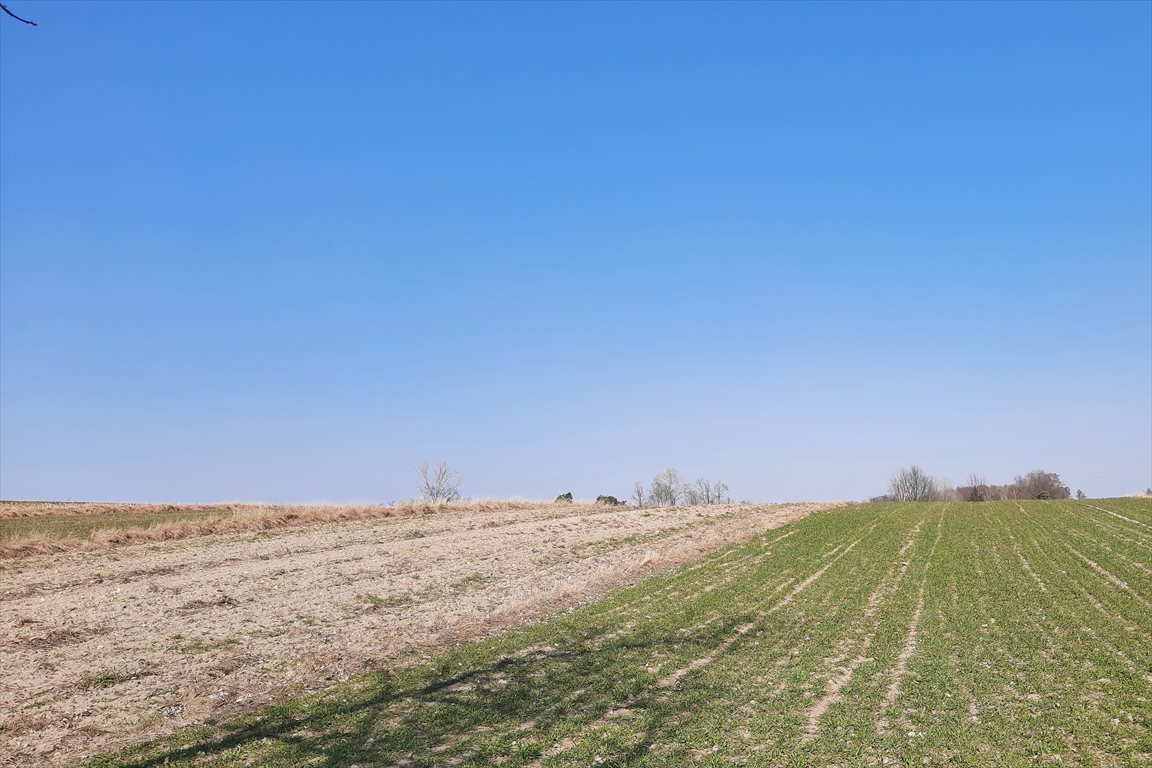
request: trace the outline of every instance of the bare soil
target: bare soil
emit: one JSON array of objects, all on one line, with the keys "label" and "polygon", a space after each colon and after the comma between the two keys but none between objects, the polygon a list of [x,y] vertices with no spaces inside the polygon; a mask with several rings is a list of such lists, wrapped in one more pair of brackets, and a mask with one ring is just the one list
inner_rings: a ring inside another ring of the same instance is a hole
[{"label": "bare soil", "polygon": [[652,509],[547,505],[530,508],[469,509],[421,516],[348,521],[37,556],[0,562],[0,765],[59,764],[171,733],[179,728],[248,711],[291,695],[319,689],[357,673],[417,661],[441,646],[473,640],[594,599],[612,589],[836,504],[794,504]]}]

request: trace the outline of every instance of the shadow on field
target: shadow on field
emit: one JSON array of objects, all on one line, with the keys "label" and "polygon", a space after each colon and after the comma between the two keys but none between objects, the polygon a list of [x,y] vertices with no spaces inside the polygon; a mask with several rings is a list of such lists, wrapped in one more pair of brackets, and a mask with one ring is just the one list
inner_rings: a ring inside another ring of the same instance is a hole
[{"label": "shadow on field", "polygon": [[[734,628],[747,619],[732,615],[723,622],[694,632],[641,625],[622,638],[572,640],[568,646],[534,646],[494,659],[467,658],[469,649],[449,653],[437,666],[399,673],[374,673],[315,697],[288,701],[234,722],[97,759],[94,764],[139,768],[186,763],[212,764],[347,766],[432,766],[500,763],[514,765],[533,761],[566,736],[573,736],[610,713],[625,716],[630,726],[627,739],[606,754],[608,765],[624,765],[649,751],[654,735],[672,727],[687,714],[664,701],[656,684],[660,677],[704,655],[732,637]],[[732,654],[744,642],[743,637],[725,651]]]}]

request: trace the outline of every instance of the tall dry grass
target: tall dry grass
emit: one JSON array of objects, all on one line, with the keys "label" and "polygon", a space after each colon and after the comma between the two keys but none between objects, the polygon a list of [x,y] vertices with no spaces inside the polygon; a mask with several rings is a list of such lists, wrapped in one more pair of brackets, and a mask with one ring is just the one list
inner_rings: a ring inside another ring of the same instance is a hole
[{"label": "tall dry grass", "polygon": [[[540,508],[541,502],[511,501],[479,501],[468,503],[438,504],[416,502],[389,506],[377,505],[330,506],[326,505],[275,506],[257,505],[216,505],[191,507],[198,512],[213,507],[233,516],[225,517],[155,523],[145,527],[127,527],[99,529],[84,537],[55,537],[43,534],[33,534],[11,538],[0,543],[0,560],[56,553],[102,549],[115,546],[182,539],[218,534],[231,534],[348,521],[465,512],[488,512]],[[101,504],[73,504],[71,507],[100,507],[104,512],[56,512],[48,514],[99,514],[154,511],[187,512],[191,508],[172,505]],[[38,514],[22,515],[22,504],[31,509],[37,503],[3,502],[4,507],[13,506],[8,517],[43,516]]]},{"label": "tall dry grass", "polygon": [[232,513],[248,510],[257,510],[266,509],[268,505],[252,504],[191,504],[187,505],[169,504],[103,502],[19,501],[0,500],[0,519],[28,518],[62,516],[86,516],[112,514],[162,515],[176,513]]}]

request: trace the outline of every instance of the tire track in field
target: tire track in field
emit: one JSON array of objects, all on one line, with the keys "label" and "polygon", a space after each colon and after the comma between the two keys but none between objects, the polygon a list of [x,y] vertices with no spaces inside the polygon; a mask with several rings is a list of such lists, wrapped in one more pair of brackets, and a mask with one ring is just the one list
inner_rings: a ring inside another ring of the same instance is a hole
[{"label": "tire track in field", "polygon": [[[961,655],[957,652],[955,639],[958,632],[964,637],[964,608],[974,604],[979,615],[988,615],[988,606],[986,596],[982,590],[973,589],[966,581],[962,586],[960,576],[968,571],[976,575],[976,583],[983,585],[987,581],[982,563],[983,549],[978,540],[968,537],[961,539],[964,569],[960,571],[954,570],[949,574],[948,585],[949,629],[947,634],[954,639],[951,657],[955,659],[954,665],[958,668]],[[985,692],[972,684],[976,678],[971,672],[958,672],[956,676],[966,703],[966,712],[968,723],[981,724],[983,717],[982,698],[986,696]],[[986,635],[971,636],[972,647],[964,656],[971,665],[979,670],[984,667],[988,652]]]},{"label": "tire track in field", "polygon": [[1103,637],[1096,631],[1090,627],[1082,624],[1080,627],[1080,631],[1092,638],[1093,642],[1096,647],[1104,648],[1123,664],[1135,672],[1144,672],[1147,679],[1148,675],[1146,670],[1145,670],[1123,651],[1119,648]]},{"label": "tire track in field", "polygon": [[[819,733],[821,720],[826,712],[842,698],[842,692],[850,683],[857,669],[866,662],[871,660],[868,653],[877,633],[877,627],[873,626],[863,639],[855,657],[842,668],[839,674],[827,681],[824,694],[809,710],[802,741],[812,740]],[[898,590],[912,561],[903,559],[916,541],[925,520],[921,518],[913,527],[896,556],[899,565],[890,570],[870,596],[862,616],[861,625],[872,622],[884,601]]]},{"label": "tire track in field", "polygon": [[[667,688],[679,681],[687,674],[708,665],[729,648],[742,636],[748,632],[770,614],[790,604],[797,596],[819,580],[833,565],[847,555],[877,527],[878,522],[873,524],[865,534],[847,545],[839,545],[829,552],[835,553],[827,563],[793,587],[787,594],[771,607],[757,613],[754,621],[736,628],[733,635],[711,651],[669,674],[657,683],[658,687]],[[787,579],[772,592],[778,592],[795,579]]]},{"label": "tire track in field", "polygon": [[[846,546],[842,544],[830,550],[834,554],[829,561],[794,587],[782,598],[770,608],[761,610],[753,615],[753,620],[734,628],[733,634],[703,655],[674,670],[656,682],[653,689],[667,691],[674,688],[686,675],[708,666],[730,649],[769,615],[791,603],[797,596],[817,581],[837,562],[847,555],[879,526],[881,519],[877,519],[868,527],[867,531]],[[624,702],[584,726],[575,735],[563,738],[547,750],[536,760],[528,764],[527,768],[541,768],[544,762],[567,752],[618,717],[630,715],[637,703],[651,694],[651,689],[629,696]],[[779,592],[790,579],[772,591]]]},{"label": "tire track in field", "polygon": [[[1074,635],[1062,634],[1062,641],[1055,651],[1065,660],[1060,664],[1070,669],[1077,667],[1085,657],[1093,652],[1105,652],[1121,665],[1135,674],[1143,674],[1146,680],[1152,682],[1152,676],[1147,675],[1147,665],[1141,665],[1112,640],[1124,637],[1109,639],[1102,632],[1087,625],[1081,609],[1065,600],[1047,601],[1040,611],[1053,631],[1065,631],[1070,627],[1075,628],[1078,633],[1090,637],[1092,642],[1088,643]],[[1085,601],[1102,616],[1117,625],[1127,633],[1140,633],[1140,629],[1120,615],[1111,611],[1082,584],[1080,578],[1069,573],[1053,555],[1041,546],[1034,538],[1031,542],[1036,551],[1047,561],[1048,567],[1063,577],[1062,581],[1050,580],[1050,584],[1065,586]]]},{"label": "tire track in field", "polygon": [[587,724],[575,733],[561,739],[543,752],[539,758],[527,764],[525,768],[542,768],[545,761],[557,757],[570,750],[602,727],[614,720],[631,716],[633,712],[629,703],[612,709],[596,720]]},{"label": "tire track in field", "polygon": [[706,654],[694,660],[682,667],[667,675],[656,683],[657,688],[669,688],[675,686],[686,675],[711,663],[718,657],[725,652],[742,636],[746,634],[756,626],[756,622],[750,622],[735,628],[732,636],[726,639]]},{"label": "tire track in field", "polygon": [[973,688],[960,670],[961,660],[956,634],[952,627],[957,621],[957,617],[960,613],[960,591],[956,574],[954,572],[948,575],[947,590],[947,612],[941,607],[937,608],[940,631],[950,640],[951,647],[948,658],[952,671],[953,680],[967,702],[967,714],[970,722],[979,723],[979,708]]},{"label": "tire track in field", "polygon": [[[685,575],[710,567],[719,567],[726,570],[734,569],[738,566],[750,562],[758,562],[770,556],[771,552],[757,551],[742,553],[737,549],[717,557],[709,562],[704,562],[693,564],[684,568],[681,573]],[[796,534],[800,529],[794,528],[769,540],[759,543],[762,550]]]},{"label": "tire track in field", "polygon": [[[741,570],[736,567],[743,564],[745,570],[774,554],[766,548],[794,535],[799,529],[793,528],[760,544],[763,551],[742,552],[743,547],[736,545],[727,552],[684,567],[669,578],[668,582],[659,589],[635,600],[618,605],[601,613],[603,621],[615,616],[626,620],[624,628],[585,638],[585,642],[594,645],[618,638],[635,628],[643,621],[650,619],[654,612],[669,612],[668,601],[659,598],[675,598],[676,607],[686,616],[694,612],[693,602],[705,595],[729,584],[741,576]],[[690,576],[701,569],[718,567],[726,570],[721,574],[715,574],[703,579],[690,580]],[[793,582],[795,578],[787,578],[772,591],[778,591]],[[709,624],[720,616],[710,611],[711,619],[704,623]],[[766,535],[773,530],[769,529],[760,535]]]},{"label": "tire track in field", "polygon": [[804,579],[777,603],[760,613],[757,619],[762,620],[771,614],[787,606],[801,593],[817,581],[836,563],[852,551],[878,527],[882,520],[876,519],[863,534],[847,545],[839,545],[829,552],[832,558],[815,572]]},{"label": "tire track in field", "polygon": [[[1033,612],[1029,612],[1021,619],[1029,621],[1036,630],[1044,637],[1045,643],[1045,647],[1041,652],[1046,658],[1050,657],[1056,647],[1056,641],[1054,635],[1037,620]],[[990,548],[995,561],[1000,562],[1004,559],[1001,553],[1000,547],[997,542],[993,541]],[[1009,531],[1007,532],[1014,546],[1016,542],[1014,534]],[[1054,624],[1048,621],[1048,627],[1054,629],[1056,628]],[[1042,607],[1044,602],[1041,602],[1040,615],[1045,615]]]},{"label": "tire track in field", "polygon": [[1121,626],[1126,632],[1134,632],[1139,631],[1138,627],[1127,620],[1122,616],[1117,615],[1111,612],[1093,595],[1088,590],[1077,584],[1077,590],[1095,610],[1111,619]]},{"label": "tire track in field", "polygon": [[[1032,614],[1032,620],[1040,631],[1051,637],[1047,630],[1059,637],[1059,642],[1050,642],[1052,653],[1048,656],[1055,669],[1072,670],[1082,669],[1085,663],[1117,664],[1124,669],[1115,671],[1122,675],[1135,675],[1152,682],[1146,662],[1141,663],[1113,642],[1113,638],[1101,625],[1100,631],[1089,626],[1080,603],[1061,599],[1048,599],[1033,607],[1040,609]],[[1049,581],[1057,592],[1059,587],[1070,587],[1103,616],[1130,632],[1138,632],[1138,628],[1112,613],[1081,584],[1081,578],[1072,576],[1060,566],[1063,561],[1059,561],[1033,539],[1032,546],[1049,567],[1064,578]],[[1107,683],[1107,679],[1097,679],[1094,684],[1082,679],[1081,686],[1097,685],[1102,682]],[[1098,697],[1106,697],[1107,693],[1096,687]],[[1084,532],[1069,530],[1079,535]]]},{"label": "tire track in field", "polygon": [[1152,526],[1111,510],[1084,502],[1077,502],[1089,507],[1103,512],[1130,523],[1134,524],[1150,531],[1152,531]]},{"label": "tire track in field", "polygon": [[1152,610],[1152,604],[1144,598],[1126,582],[1102,567],[1097,563],[1066,543],[1064,547],[1099,575],[1114,586],[1124,591],[1139,604],[1148,610]]},{"label": "tire track in field", "polygon": [[[1040,652],[1043,657],[1051,662],[1056,655],[1068,657],[1068,653],[1065,649],[1067,628],[1066,622],[1054,620],[1050,609],[1054,601],[1049,598],[1043,598],[1036,602],[1030,611],[1021,618],[1030,622],[1037,632],[1044,638],[1045,646]],[[1048,586],[1024,554],[1020,541],[1011,529],[1006,529],[1013,550],[1017,555],[1024,569],[1037,583],[1043,592],[1048,592]],[[1038,546],[1036,541],[1032,540],[1033,545],[1041,556],[1046,555]],[[1032,516],[1024,513],[1029,522],[1035,522]],[[1046,526],[1050,527],[1049,521],[1042,521]],[[997,548],[993,545],[994,552]]]},{"label": "tire track in field", "polygon": [[887,734],[891,727],[886,714],[898,699],[905,679],[908,673],[908,666],[917,649],[920,622],[924,608],[924,598],[928,575],[938,545],[942,537],[943,529],[943,512],[937,525],[936,536],[924,566],[924,573],[919,586],[917,599],[903,645],[897,656],[892,672],[892,679],[881,703],[880,710],[881,716],[877,723],[877,732],[882,735]]},{"label": "tire track in field", "polygon": [[1076,507],[1061,507],[1075,515],[1076,519],[1088,522],[1111,537],[1126,542],[1144,550],[1152,552],[1152,542],[1144,539],[1134,538],[1128,534],[1140,534],[1124,526],[1114,525]]},{"label": "tire track in field", "polygon": [[[670,613],[677,612],[688,615],[695,611],[694,603],[706,595],[729,585],[747,574],[734,571],[725,574],[723,578],[702,582],[701,588],[683,592],[684,584],[670,584],[663,587],[651,596],[639,601],[621,606],[605,613],[605,618],[615,615],[628,619],[628,627],[635,627],[641,621],[650,619],[654,612]],[[791,585],[796,578],[787,576],[788,570],[779,575],[786,577],[768,593],[775,594]],[[751,559],[751,566],[772,553],[765,553],[754,553],[754,558],[742,557],[739,562]],[[617,631],[589,640],[604,639],[611,639],[621,633]],[[667,600],[661,601],[653,598],[662,596],[675,599],[675,606],[669,606]],[[705,624],[710,624],[721,616],[714,610],[707,615],[713,616]],[[791,534],[786,534],[772,541],[785,538]]]},{"label": "tire track in field", "polygon": [[[1112,620],[1127,632],[1136,632],[1138,628],[1123,615],[1112,611],[1085,587],[1080,578],[1072,574],[1035,538],[1031,538],[1030,543],[1035,552],[1048,561],[1048,567],[1063,577],[1062,583],[1083,598],[1098,612]],[[1127,537],[1115,533],[1093,516],[1077,514],[1076,508],[1063,507],[1059,509],[1072,512],[1078,520],[1089,522],[1116,537],[1131,542]],[[1079,537],[1111,551],[1104,542],[1094,539],[1089,533],[1069,526],[1064,533]],[[1124,582],[1113,574],[1110,574],[1126,586],[1119,587],[1117,594],[1132,596],[1146,605],[1145,601]],[[1103,568],[1065,543],[1065,547],[1095,571]],[[1051,521],[1025,512],[1029,519],[1046,530],[1051,528]],[[1107,577],[1097,571],[1104,581],[1108,581]],[[1134,561],[1130,562],[1134,565],[1141,565]]]},{"label": "tire track in field", "polygon": [[1037,539],[1033,538],[1028,541],[1036,553],[1047,562],[1047,568],[1064,578],[1058,580],[1051,577],[1048,582],[1054,586],[1064,586],[1070,589],[1085,600],[1093,609],[1117,624],[1126,632],[1135,632],[1139,629],[1124,616],[1111,611],[1094,595],[1082,584],[1080,579],[1073,575],[1041,545]]},{"label": "tire track in field", "polygon": [[1046,593],[1048,590],[1044,582],[1032,566],[1022,551],[1020,545],[1019,541],[1009,529],[1008,534],[1012,542],[1012,547],[1026,573],[1032,577],[1041,591]]},{"label": "tire track in field", "polygon": [[[728,553],[714,560],[694,564],[684,568],[667,584],[639,600],[621,605],[603,613],[605,617],[621,614],[634,617],[646,606],[650,607],[658,602],[659,597],[674,597],[680,602],[688,602],[728,584],[740,577],[740,566],[756,565],[774,554],[766,548],[795,534],[800,530],[795,528],[762,544],[765,551],[745,553],[728,561],[736,553]],[[716,567],[719,563],[724,572],[707,578],[690,581],[692,588],[685,591],[690,575],[705,568]]]},{"label": "tire track in field", "polygon": [[[765,611],[762,618],[787,606],[801,593],[817,581],[836,563],[852,551],[868,534],[866,534],[851,543],[834,556],[823,566],[814,573],[804,579],[777,603]],[[875,526],[867,532],[871,533]]]},{"label": "tire track in field", "polygon": [[[1067,632],[1070,627],[1077,628],[1079,632],[1092,638],[1091,648],[1105,651],[1130,670],[1140,672],[1140,667],[1125,652],[1084,623],[1078,610],[1070,610],[1066,602],[1061,600],[1045,600],[1035,607],[1031,617],[1033,625],[1044,635],[1048,644],[1046,658],[1059,657],[1063,661],[1053,663],[1072,669],[1084,659],[1086,649],[1075,647],[1078,643],[1082,646],[1083,642]],[[1137,628],[1108,612],[1102,604],[1065,570],[1057,565],[1050,554],[1043,549],[1036,540],[1031,539],[1032,548],[1048,561],[1048,565],[1064,576],[1072,587],[1092,604],[1094,608],[1107,617],[1120,623],[1125,629],[1133,631]],[[1054,638],[1053,632],[1061,638],[1058,643]]]},{"label": "tire track in field", "polygon": [[889,732],[891,727],[886,714],[899,697],[904,679],[907,674],[908,663],[916,651],[918,636],[919,623],[923,613],[924,605],[924,583],[922,582],[918,591],[917,600],[905,638],[903,646],[897,656],[896,663],[892,671],[892,679],[882,701],[880,708],[882,715],[877,724],[877,733],[884,734]]},{"label": "tire track in field", "polygon": [[[738,548],[711,561],[696,563],[685,568],[676,575],[674,580],[642,599],[616,607],[603,613],[604,619],[616,615],[628,619],[624,628],[585,639],[587,643],[594,645],[619,638],[642,622],[651,618],[654,612],[670,613],[667,601],[659,601],[659,597],[674,598],[680,613],[685,614],[685,621],[694,610],[694,602],[705,595],[729,584],[743,576],[747,576],[747,569],[754,566],[774,553],[766,548],[796,534],[800,530],[794,528],[761,544],[763,551],[739,554]],[[713,567],[722,562],[727,569],[723,575],[689,581],[687,577],[692,573],[708,567]],[[704,628],[721,618],[721,614],[713,610],[707,614],[708,618],[702,623],[680,631],[685,633]],[[775,594],[795,583],[795,577],[786,577],[767,594]],[[780,575],[785,576],[790,572],[786,570]],[[690,582],[693,589],[685,589]]]},{"label": "tire track in field", "polygon": [[[1069,610],[1067,604],[1062,601],[1045,601],[1032,616],[1032,621],[1039,631],[1043,633],[1053,654],[1063,657],[1065,666],[1071,668],[1084,661],[1086,655],[1083,649],[1072,649],[1068,647],[1072,640],[1067,631],[1072,626],[1093,639],[1092,649],[1103,648],[1125,666],[1138,671],[1137,664],[1110,642],[1084,623],[1084,617],[1076,610]],[[1127,630],[1136,631],[1136,626],[1122,622],[1119,618],[1109,613],[1095,597],[1082,586],[1069,582],[1102,614],[1120,623]],[[1053,632],[1060,634],[1061,640],[1057,643],[1053,638]],[[1058,568],[1057,570],[1070,579],[1068,572]],[[1043,618],[1044,627],[1041,622],[1037,615]]]},{"label": "tire track in field", "polygon": [[1149,568],[1146,564],[1136,560],[1126,554],[1115,549],[1104,542],[1094,538],[1081,531],[1071,530],[1067,533],[1080,539],[1090,546],[1095,546],[1104,550],[1110,555],[1118,559],[1147,576],[1152,576],[1152,568]]}]

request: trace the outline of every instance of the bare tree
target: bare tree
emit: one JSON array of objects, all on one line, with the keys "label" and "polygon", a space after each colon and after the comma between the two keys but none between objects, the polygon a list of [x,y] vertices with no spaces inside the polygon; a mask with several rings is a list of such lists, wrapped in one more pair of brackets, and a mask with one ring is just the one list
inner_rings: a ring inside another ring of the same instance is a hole
[{"label": "bare tree", "polygon": [[1087,499],[1087,495],[1079,488],[1076,492],[1075,498],[1078,500],[1083,500]]},{"label": "bare tree", "polygon": [[938,492],[938,484],[936,480],[926,473],[918,465],[914,465],[909,468],[899,468],[890,480],[889,495],[894,501],[903,502],[926,501],[934,500]]},{"label": "bare tree", "polygon": [[692,483],[687,482],[677,470],[669,468],[656,475],[647,490],[638,480],[635,484],[631,498],[636,501],[638,506],[644,506],[646,501],[649,506],[706,505],[732,502],[728,496],[729,488],[724,482],[712,482],[706,478],[701,478]]},{"label": "bare tree", "polygon": [[717,481],[713,482],[705,478],[700,478],[696,482],[693,488],[695,497],[698,499],[698,503],[708,505],[726,503],[728,500],[726,495],[729,489],[725,483]]},{"label": "bare tree", "polygon": [[693,494],[697,499],[696,503],[708,505],[715,503],[713,486],[711,482],[705,478],[698,478],[693,487]]},{"label": "bare tree", "polygon": [[462,482],[458,472],[442,460],[434,470],[430,469],[429,464],[425,461],[416,468],[420,479],[422,499],[434,503],[457,502],[461,497],[460,489]]},{"label": "bare tree", "polygon": [[978,502],[987,501],[989,497],[989,488],[985,477],[975,473],[969,475],[965,496],[966,500],[974,502]]},{"label": "bare tree", "polygon": [[635,481],[631,499],[635,500],[638,507],[643,507],[646,497],[645,487],[641,481]]},{"label": "bare tree", "polygon": [[932,498],[935,501],[953,501],[958,500],[958,495],[955,487],[949,478],[941,476],[936,476],[932,478],[935,488],[935,492]]},{"label": "bare tree", "polygon": [[677,470],[670,468],[654,476],[649,488],[648,496],[650,503],[655,506],[676,506],[684,499],[686,484]]},{"label": "bare tree", "polygon": [[1071,497],[1071,491],[1062,481],[1058,474],[1036,469],[1023,476],[1017,476],[1014,483],[1019,498],[1030,499],[1067,499]]}]

